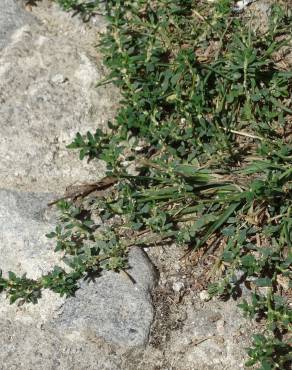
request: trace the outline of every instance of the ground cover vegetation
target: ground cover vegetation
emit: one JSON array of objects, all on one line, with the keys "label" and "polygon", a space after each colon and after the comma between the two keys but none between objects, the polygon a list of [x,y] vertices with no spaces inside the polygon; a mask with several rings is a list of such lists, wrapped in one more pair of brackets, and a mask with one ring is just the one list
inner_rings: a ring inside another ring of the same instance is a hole
[{"label": "ground cover vegetation", "polygon": [[[119,87],[122,98],[115,120],[109,123],[109,129],[83,134],[78,133],[69,148],[79,150],[80,159],[100,159],[106,162],[110,189],[84,200],[62,200],[57,204],[60,211],[60,223],[48,237],[56,239],[56,252],[60,251],[69,270],[58,267],[36,281],[10,272],[8,277],[0,276],[0,288],[7,293],[12,303],[37,302],[43,288],[48,288],[62,295],[73,295],[81,278],[93,278],[104,270],[127,271],[127,254],[132,245],[146,246],[173,243],[186,249],[186,254],[211,251],[217,257],[212,270],[206,272],[209,282],[209,293],[223,298],[238,297],[243,286],[250,291],[250,297],[238,300],[244,314],[264,324],[260,333],[254,335],[252,344],[248,351],[249,359],[246,365],[265,369],[285,369],[291,366],[290,342],[292,310],[288,303],[291,299],[292,173],[291,162],[292,146],[291,72],[281,60],[281,56],[291,41],[291,10],[277,5],[272,7],[267,28],[263,31],[247,15],[232,12],[231,1],[222,0],[212,3],[189,0],[110,0],[101,4],[97,1],[57,0],[67,10],[72,9],[88,20],[94,12],[103,11],[108,19],[108,28],[99,45],[104,55],[104,62],[109,71],[108,78],[98,84],[114,83]],[[100,216],[101,223],[94,222],[91,217],[92,210]]]}]

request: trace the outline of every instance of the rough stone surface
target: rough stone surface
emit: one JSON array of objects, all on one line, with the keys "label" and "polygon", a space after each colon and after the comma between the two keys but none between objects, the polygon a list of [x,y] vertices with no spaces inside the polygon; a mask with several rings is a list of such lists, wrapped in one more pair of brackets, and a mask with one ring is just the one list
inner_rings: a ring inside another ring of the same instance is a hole
[{"label": "rough stone surface", "polygon": [[26,12],[22,9],[16,1],[6,0],[1,0],[0,25],[0,50],[9,43],[11,35],[18,29],[28,23],[34,19]]},{"label": "rough stone surface", "polygon": [[119,357],[113,349],[105,343],[100,340],[94,338],[90,341],[86,338],[76,336],[75,340],[66,339],[53,331],[42,330],[35,327],[25,327],[20,323],[9,320],[1,320],[0,324],[1,336],[0,340],[1,346],[0,358],[2,370],[36,370],[54,370],[58,369],[83,370],[116,370],[120,369],[119,362]]},{"label": "rough stone surface", "polygon": [[94,332],[97,337],[102,337],[110,343],[127,346],[138,346],[147,343],[149,332],[149,324],[153,319],[153,308],[150,301],[150,293],[154,286],[155,282],[155,275],[152,265],[147,259],[146,255],[139,248],[131,250],[129,262],[132,267],[129,272],[136,283],[135,284],[125,275],[120,275],[110,272],[105,273],[102,277],[97,279],[94,283],[82,283],[82,289],[76,292],[76,297],[68,299],[59,314],[58,318],[54,323],[57,329],[64,335],[71,335],[72,333],[88,331]]},{"label": "rough stone surface", "polygon": [[105,127],[108,120],[112,118],[117,104],[117,92],[112,86],[96,89],[95,84],[106,76],[94,45],[99,41],[96,28],[84,25],[80,20],[71,17],[52,4],[42,5],[34,8],[34,15],[24,13],[14,0],[0,2],[0,25],[4,30],[7,25],[3,20],[8,19],[9,34],[2,31],[1,39],[5,40],[6,47],[0,52],[0,125],[1,129],[0,146],[0,160],[1,186],[32,191],[48,191],[62,193],[65,186],[77,182],[92,180],[102,176],[102,165],[98,164],[99,174],[96,170],[96,163],[87,164],[84,160],[81,166],[76,153],[65,148],[72,140],[77,131],[84,133],[89,130],[93,131],[98,127]]},{"label": "rough stone surface", "polygon": [[[104,173],[104,164],[79,162],[78,154],[65,149],[77,131],[84,132],[106,126],[107,121],[113,117],[118,99],[117,91],[111,85],[97,90],[94,84],[106,76],[100,56],[94,47],[98,40],[99,23],[87,25],[65,13],[49,1],[42,1],[29,15],[20,5],[24,2],[13,0],[0,0],[0,170],[0,266],[5,276],[11,270],[19,274],[27,273],[28,278],[36,278],[49,271],[56,265],[61,265],[61,253],[54,253],[54,242],[46,238],[45,234],[54,228],[57,217],[55,210],[47,207],[48,202],[64,192],[68,185],[78,182],[84,183],[102,177]],[[37,305],[10,306],[4,294],[0,295],[0,370],[59,369],[65,370],[72,369],[113,370],[121,368],[122,355],[133,348],[144,347],[147,342],[154,313],[150,293],[156,281],[156,273],[143,250],[133,248],[130,253],[131,276],[135,279],[136,285],[125,275],[108,272],[93,283],[82,282],[76,296],[70,299],[62,298],[50,291],[44,291]],[[104,29],[104,23],[100,22],[100,29]]]},{"label": "rough stone surface", "polygon": [[[101,350],[89,355],[92,361],[99,359],[100,369],[116,369],[115,365],[110,361],[111,356],[107,352],[110,345],[116,345],[119,349],[145,345],[147,342],[150,328],[153,318],[153,310],[150,293],[155,284],[156,274],[146,255],[141,249],[133,248],[130,253],[130,274],[136,282],[135,284],[125,275],[108,272],[94,282],[82,282],[76,296],[65,300],[54,293],[45,291],[42,298],[37,305],[10,306],[4,296],[0,296],[0,319],[1,323],[0,356],[1,369],[28,369],[32,368],[51,369],[67,369],[70,354],[73,347],[76,361],[82,365],[72,367],[78,369],[96,369],[89,364],[83,352],[90,351],[87,344],[96,341],[100,344]],[[60,255],[53,253],[53,247],[44,234],[53,229],[56,216],[53,211],[47,211],[46,202],[52,198],[51,194],[28,193],[0,190],[0,263],[4,274],[11,269],[18,274],[27,272],[28,277],[35,278],[48,271],[56,264],[60,265]],[[100,361],[100,357],[105,356],[105,362]],[[30,353],[27,359],[24,353]]]},{"label": "rough stone surface", "polygon": [[51,231],[53,227],[50,223],[47,213],[47,202],[53,198],[52,194],[28,193],[5,190],[0,190],[0,265],[3,270],[4,265],[6,270],[16,271],[22,274],[26,272],[29,278],[36,278],[50,269],[61,258],[57,254],[53,252],[54,247],[52,241],[46,238],[45,234]]},{"label": "rough stone surface", "polygon": [[194,296],[191,303],[189,300],[185,308],[185,317],[183,326],[179,329],[171,334],[171,346],[175,349],[176,355],[174,364],[178,370],[181,363],[185,363],[183,369],[189,370],[193,369],[194,364],[196,364],[195,370],[245,369],[244,364],[246,360],[244,349],[247,344],[248,337],[245,331],[248,326],[248,322],[243,319],[237,307],[237,303],[232,301],[226,302],[215,301],[202,304]]},{"label": "rough stone surface", "polygon": [[[174,244],[164,249],[151,248],[148,253],[152,261],[154,261],[160,272],[159,284],[153,293],[153,298],[155,310],[155,320],[152,326],[148,351],[143,356],[141,369],[147,368],[147,362],[156,363],[158,369],[185,370],[222,370],[245,369],[244,364],[247,359],[245,348],[249,346],[252,332],[256,324],[245,319],[237,305],[239,301],[230,300],[224,301],[214,298],[208,297],[208,301],[200,294],[207,285],[205,275],[206,261],[200,265],[192,262],[192,258],[188,259],[182,258],[186,252]],[[174,290],[173,285],[182,282],[185,287],[179,291]]]}]

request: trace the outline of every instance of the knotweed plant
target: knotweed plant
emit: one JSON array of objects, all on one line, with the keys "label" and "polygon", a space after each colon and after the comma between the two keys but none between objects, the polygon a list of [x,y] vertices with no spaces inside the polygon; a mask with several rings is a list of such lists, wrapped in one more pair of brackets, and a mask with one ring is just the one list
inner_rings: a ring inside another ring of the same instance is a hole
[{"label": "knotweed plant", "polygon": [[[61,212],[60,225],[48,236],[57,240],[56,251],[62,251],[69,271],[57,267],[50,273],[36,281],[10,273],[8,278],[0,277],[0,287],[6,291],[12,302],[36,302],[45,287],[61,294],[72,295],[78,287],[78,280],[100,274],[104,269],[117,271],[127,269],[127,253],[133,245],[144,246],[175,243],[193,253],[199,250],[215,253],[218,259],[214,266],[217,278],[210,279],[209,293],[221,297],[237,297],[240,286],[244,284],[250,291],[250,298],[240,301],[239,305],[247,316],[266,323],[264,330],[255,336],[252,346],[248,349],[249,359],[247,366],[258,365],[260,369],[288,369],[291,365],[289,346],[292,312],[288,302],[291,297],[292,181],[292,127],[291,82],[292,72],[281,58],[291,43],[291,12],[276,5],[272,7],[268,25],[265,30],[256,27],[253,19],[245,14],[233,13],[230,0],[219,0],[213,3],[189,0],[107,0],[101,6],[108,20],[107,32],[103,35],[100,45],[110,75],[98,85],[113,83],[119,87],[122,97],[115,120],[109,123],[110,132],[98,129],[95,133],[78,134],[68,148],[80,150],[80,159],[101,159],[107,163],[107,175],[117,179],[111,190],[100,196],[92,196],[80,203],[61,201],[58,205]],[[57,0],[66,10],[72,9],[88,17],[98,9],[100,1]],[[101,223],[92,222],[91,212],[97,213]]]}]

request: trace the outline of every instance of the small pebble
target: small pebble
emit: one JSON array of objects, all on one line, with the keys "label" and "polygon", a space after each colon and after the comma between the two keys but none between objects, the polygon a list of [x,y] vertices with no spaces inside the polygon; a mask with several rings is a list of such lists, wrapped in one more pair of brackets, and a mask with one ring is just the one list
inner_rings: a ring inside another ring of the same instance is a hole
[{"label": "small pebble", "polygon": [[234,8],[235,11],[240,11],[242,10],[250,4],[256,1],[257,0],[242,0],[237,2]]},{"label": "small pebble", "polygon": [[288,276],[280,275],[278,275],[277,278],[277,282],[285,291],[289,291],[289,280],[290,280]]},{"label": "small pebble", "polygon": [[199,296],[201,300],[206,302],[210,300],[211,298],[211,297],[207,290],[204,290],[200,292],[199,295]]},{"label": "small pebble", "polygon": [[179,281],[177,281],[173,283],[172,287],[173,291],[174,291],[179,293],[182,289],[183,291],[184,285],[184,283]]},{"label": "small pebble", "polygon": [[222,335],[223,335],[225,330],[224,331],[225,321],[222,319],[221,319],[217,321],[216,324],[217,332]]},{"label": "small pebble", "polygon": [[238,281],[239,280],[245,275],[245,272],[242,270],[239,269],[235,271],[235,275]]},{"label": "small pebble", "polygon": [[51,80],[53,83],[58,85],[63,83],[67,81],[67,78],[65,77],[61,74],[57,74],[51,78]]}]

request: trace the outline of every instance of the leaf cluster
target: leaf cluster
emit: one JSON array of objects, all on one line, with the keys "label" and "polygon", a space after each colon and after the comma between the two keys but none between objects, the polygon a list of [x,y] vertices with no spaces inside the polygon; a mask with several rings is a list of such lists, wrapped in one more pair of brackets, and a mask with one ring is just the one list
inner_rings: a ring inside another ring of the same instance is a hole
[{"label": "leaf cluster", "polygon": [[[214,269],[219,277],[210,281],[209,292],[224,297],[238,297],[243,287],[251,290],[250,299],[242,301],[240,305],[246,315],[266,323],[263,333],[255,335],[253,344],[249,351],[248,367],[259,363],[262,369],[288,368],[291,361],[288,352],[287,334],[291,328],[291,312],[287,300],[287,292],[291,286],[292,193],[291,100],[291,71],[283,69],[277,61],[277,54],[288,45],[291,32],[291,15],[278,6],[272,8],[269,24],[265,32],[251,26],[252,21],[232,12],[229,0],[220,0],[211,5],[202,1],[184,0],[108,0],[105,5],[108,22],[107,32],[103,35],[100,46],[110,75],[98,85],[113,82],[119,87],[122,97],[115,121],[109,124],[110,131],[98,130],[94,133],[78,134],[68,148],[79,150],[80,159],[100,159],[106,162],[108,174],[120,179],[111,194],[91,200],[90,207],[63,202],[59,204],[61,215],[60,225],[48,236],[56,239],[56,251],[62,252],[69,271],[57,267],[50,273],[36,281],[10,274],[8,278],[0,278],[0,287],[10,295],[12,303],[18,299],[35,302],[39,296],[42,288],[49,288],[61,294],[72,295],[77,288],[79,279],[97,277],[104,269],[117,271],[127,268],[127,252],[132,245],[144,245],[174,242],[194,252],[200,248],[215,253],[217,258]],[[73,9],[88,17],[98,9],[98,1],[57,0],[66,9]],[[101,224],[92,221],[91,214],[97,212]],[[220,243],[224,248],[215,250]]]},{"label": "leaf cluster", "polygon": [[[291,18],[280,6],[273,7],[267,32],[262,33],[240,16],[232,13],[229,1],[219,1],[207,9],[204,3],[188,0],[126,1],[108,1],[108,29],[101,42],[105,65],[110,69],[109,77],[98,84],[113,82],[121,89],[122,101],[110,134],[95,134],[95,143],[87,136],[87,144],[81,143],[79,133],[72,145],[91,159],[97,149],[96,157],[106,161],[109,172],[119,176],[120,182],[117,197],[103,206],[109,219],[118,215],[123,217],[123,228],[135,231],[135,235],[145,235],[141,240],[134,238],[136,243],[144,244],[174,241],[193,250],[211,247],[215,239],[224,240],[225,246],[216,267],[222,271],[221,280],[212,282],[209,289],[212,294],[238,297],[243,283],[252,290],[251,302],[244,301],[240,306],[246,314],[256,319],[266,319],[268,336],[255,336],[254,348],[249,351],[251,365],[260,362],[263,368],[280,368],[287,365],[285,335],[291,328],[291,313],[278,279],[291,279],[291,148],[289,137],[292,110],[289,105],[292,72],[280,68],[276,62],[276,54],[290,42]],[[138,172],[134,177],[129,175],[131,166]]]}]

